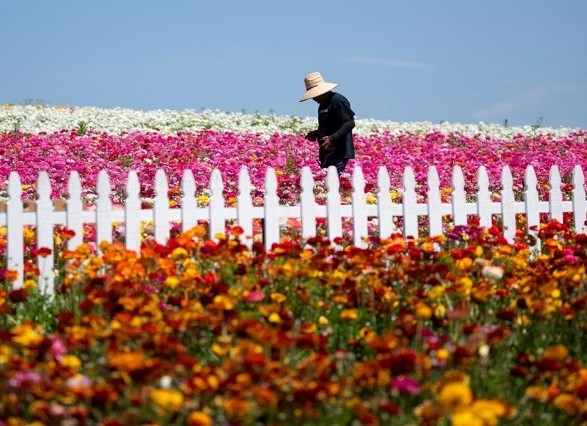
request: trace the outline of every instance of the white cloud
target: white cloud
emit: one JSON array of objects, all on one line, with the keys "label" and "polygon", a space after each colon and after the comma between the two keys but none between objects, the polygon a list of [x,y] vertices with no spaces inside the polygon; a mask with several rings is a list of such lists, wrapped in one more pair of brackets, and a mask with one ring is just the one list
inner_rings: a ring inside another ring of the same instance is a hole
[{"label": "white cloud", "polygon": [[418,62],[399,60],[393,60],[385,59],[363,56],[352,56],[346,58],[346,61],[355,63],[366,64],[379,65],[392,68],[399,68],[422,69],[430,69],[433,67],[424,63]]}]

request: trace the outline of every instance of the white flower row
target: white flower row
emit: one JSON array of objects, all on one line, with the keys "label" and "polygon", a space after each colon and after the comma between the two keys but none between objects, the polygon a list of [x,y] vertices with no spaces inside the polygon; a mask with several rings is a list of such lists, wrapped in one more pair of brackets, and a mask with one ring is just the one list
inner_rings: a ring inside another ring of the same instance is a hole
[{"label": "white flower row", "polygon": [[[238,113],[231,113],[207,110],[156,110],[146,111],[118,108],[73,107],[34,105],[7,105],[0,106],[0,133],[19,131],[29,133],[54,132],[66,129],[95,130],[113,133],[136,130],[145,131],[155,131],[167,134],[175,133],[179,131],[196,131],[207,129],[222,131],[261,133],[268,136],[275,133],[290,134],[303,134],[316,126],[316,119],[312,117],[303,117]],[[357,119],[354,133],[365,136],[375,133],[389,132],[393,134],[407,133],[456,132],[467,135],[480,134],[498,138],[510,138],[517,134],[531,135],[548,134],[563,136],[580,129],[530,126],[518,127],[505,127],[501,125],[480,123],[476,124],[417,122],[399,122],[368,119]]]}]

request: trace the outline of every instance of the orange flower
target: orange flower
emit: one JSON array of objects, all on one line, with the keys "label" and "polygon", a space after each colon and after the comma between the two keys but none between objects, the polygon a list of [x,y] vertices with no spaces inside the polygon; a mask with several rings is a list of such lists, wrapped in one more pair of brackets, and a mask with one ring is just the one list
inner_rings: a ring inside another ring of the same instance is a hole
[{"label": "orange flower", "polygon": [[208,414],[203,411],[192,411],[187,418],[187,426],[212,426],[213,424],[212,418]]}]

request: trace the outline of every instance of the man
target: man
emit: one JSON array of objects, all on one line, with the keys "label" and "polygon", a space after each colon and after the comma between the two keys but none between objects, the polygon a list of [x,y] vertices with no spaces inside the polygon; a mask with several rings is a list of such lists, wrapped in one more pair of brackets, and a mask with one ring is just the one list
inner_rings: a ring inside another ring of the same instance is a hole
[{"label": "man", "polygon": [[305,76],[304,80],[306,91],[301,97],[300,102],[311,99],[318,103],[318,129],[311,131],[306,135],[306,139],[319,142],[319,162],[321,168],[327,168],[335,165],[339,176],[343,173],[349,160],[355,158],[355,151],[352,130],[355,126],[354,118],[355,114],[351,108],[348,100],[343,95],[331,91],[339,84],[326,82],[319,72],[314,72]]}]

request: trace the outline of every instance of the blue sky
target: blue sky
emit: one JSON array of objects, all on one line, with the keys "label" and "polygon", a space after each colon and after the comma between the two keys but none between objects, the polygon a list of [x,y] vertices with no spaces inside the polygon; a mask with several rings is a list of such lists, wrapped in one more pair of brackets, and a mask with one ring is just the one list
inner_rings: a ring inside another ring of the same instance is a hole
[{"label": "blue sky", "polygon": [[305,73],[321,71],[326,79],[341,84],[336,90],[348,97],[357,117],[398,121],[421,121],[463,123],[505,123],[511,126],[530,124],[587,128],[587,26],[587,0],[412,0],[396,1],[298,0],[294,1],[152,0],[103,0],[92,2],[68,0],[0,0],[0,104],[37,99],[51,105],[119,107],[143,110],[162,109],[217,109],[223,111],[315,117],[316,105],[313,101],[299,102]]}]

